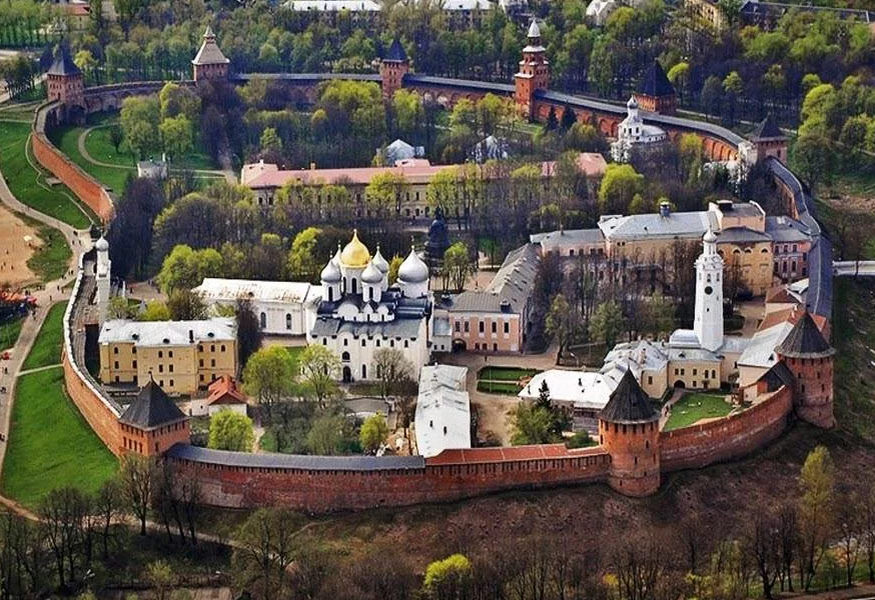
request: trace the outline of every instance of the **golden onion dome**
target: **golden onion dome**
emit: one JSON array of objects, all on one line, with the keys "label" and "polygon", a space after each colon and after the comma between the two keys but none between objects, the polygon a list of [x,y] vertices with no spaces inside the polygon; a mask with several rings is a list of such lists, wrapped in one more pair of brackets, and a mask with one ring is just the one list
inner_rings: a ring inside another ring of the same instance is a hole
[{"label": "golden onion dome", "polygon": [[356,229],[354,231],[353,238],[344,248],[341,254],[341,261],[343,265],[350,267],[366,267],[370,260],[370,254],[368,249],[358,238]]}]

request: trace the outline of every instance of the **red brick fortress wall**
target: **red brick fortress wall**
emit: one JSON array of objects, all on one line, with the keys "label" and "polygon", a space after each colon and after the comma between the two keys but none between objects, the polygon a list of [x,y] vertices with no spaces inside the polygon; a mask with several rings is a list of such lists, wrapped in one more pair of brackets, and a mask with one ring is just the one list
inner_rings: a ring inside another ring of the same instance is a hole
[{"label": "red brick fortress wall", "polygon": [[[90,389],[85,380],[76,373],[66,351],[64,351],[62,358],[66,391],[69,397],[90,426],[110,451],[117,455],[122,454],[119,432],[118,415],[114,412]],[[87,464],[82,466],[87,469]]]},{"label": "red brick fortress wall", "polygon": [[425,503],[450,501],[512,489],[534,489],[605,481],[611,459],[602,448],[593,448],[580,451],[565,451],[562,457],[524,460],[496,458],[493,453],[509,449],[483,449],[465,450],[466,458],[459,458],[461,451],[450,451],[426,461],[424,468],[370,471],[335,471],[236,467],[173,459],[186,475],[200,481],[204,503],[215,506],[237,508],[277,505],[313,513],[322,513],[340,510],[358,510],[384,506],[401,506]]},{"label": "red brick fortress wall", "polygon": [[661,464],[663,472],[702,467],[718,462],[742,457],[766,445],[778,437],[786,427],[793,408],[793,390],[785,386],[744,412],[715,421],[666,432],[660,433]]}]

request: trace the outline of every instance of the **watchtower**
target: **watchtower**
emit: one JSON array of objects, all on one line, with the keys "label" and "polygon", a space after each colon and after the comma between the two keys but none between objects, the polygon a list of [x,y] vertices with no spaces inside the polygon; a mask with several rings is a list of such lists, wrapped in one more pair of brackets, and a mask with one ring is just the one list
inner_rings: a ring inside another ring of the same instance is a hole
[{"label": "watchtower", "polygon": [[781,131],[777,125],[771,113],[769,113],[763,121],[759,123],[750,137],[750,141],[755,145],[757,157],[757,160],[762,160],[771,155],[786,164],[788,156],[788,139]]},{"label": "watchtower", "polygon": [[210,26],[208,25],[203,35],[203,42],[198,52],[192,61],[193,69],[193,77],[195,82],[206,80],[218,80],[227,79],[230,61],[224,55],[218,46],[216,40],[216,36]]},{"label": "watchtower", "polygon": [[84,107],[84,87],[83,74],[73,61],[66,45],[62,43],[57,50],[54,60],[46,75],[47,83],[47,93],[49,101],[58,101],[68,108],[77,107]]},{"label": "watchtower", "polygon": [[147,456],[160,455],[176,443],[190,443],[189,419],[166,394],[154,380],[150,374],[150,379],[140,390],[135,400],[131,403],[118,420],[123,453],[131,452]]},{"label": "watchtower", "polygon": [[823,428],[832,428],[835,424],[833,409],[833,358],[835,351],[826,340],[807,310],[776,350],[778,357],[793,374],[795,379],[794,402],[797,414],[800,419]]},{"label": "watchtower", "polygon": [[630,370],[627,370],[599,416],[599,442],[611,457],[608,479],[609,486],[622,494],[635,497],[642,497],[656,492],[660,484],[659,425],[659,415],[652,407],[649,399]]},{"label": "watchtower", "polygon": [[521,116],[530,119],[534,118],[534,95],[537,90],[547,89],[549,84],[549,63],[546,57],[546,49],[542,46],[540,30],[537,22],[534,18],[529,27],[527,35],[527,44],[522,50],[523,57],[519,64],[519,72],[514,75],[515,92],[514,97],[516,106]]},{"label": "watchtower", "polygon": [[380,65],[381,86],[382,90],[383,98],[387,100],[392,98],[396,90],[400,89],[403,85],[404,76],[409,72],[409,61],[403,46],[398,38],[395,38],[387,53],[382,59]]},{"label": "watchtower", "polygon": [[654,60],[646,72],[634,96],[641,109],[646,111],[672,115],[677,112],[677,96],[675,88],[668,79],[663,69],[658,61]]}]

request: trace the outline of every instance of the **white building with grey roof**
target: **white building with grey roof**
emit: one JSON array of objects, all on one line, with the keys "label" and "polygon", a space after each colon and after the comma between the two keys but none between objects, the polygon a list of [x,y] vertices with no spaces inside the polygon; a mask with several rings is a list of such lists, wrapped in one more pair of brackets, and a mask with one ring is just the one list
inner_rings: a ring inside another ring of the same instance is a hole
[{"label": "white building with grey roof", "polygon": [[415,436],[418,454],[427,458],[438,455],[445,450],[471,448],[471,420],[469,395],[465,388],[468,368],[445,365],[424,366],[420,373],[418,394],[414,422]]},{"label": "white building with grey roof", "polygon": [[315,308],[320,299],[321,289],[306,282],[265,281],[215,278],[205,278],[201,284],[193,290],[200,295],[208,306],[214,309],[223,308],[233,308],[239,299],[249,300],[258,319],[263,333],[268,335],[291,336],[304,336],[312,326],[315,315]]}]

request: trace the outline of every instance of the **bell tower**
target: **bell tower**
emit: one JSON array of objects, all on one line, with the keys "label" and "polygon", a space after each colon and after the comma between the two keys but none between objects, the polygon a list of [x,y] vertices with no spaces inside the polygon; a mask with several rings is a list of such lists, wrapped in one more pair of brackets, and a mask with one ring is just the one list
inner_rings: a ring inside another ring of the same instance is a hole
[{"label": "bell tower", "polygon": [[514,75],[515,91],[514,98],[517,109],[521,116],[531,120],[534,116],[534,93],[538,90],[548,89],[549,81],[549,63],[545,55],[547,50],[542,46],[540,29],[534,17],[527,33],[527,45],[522,49],[523,57],[519,64],[519,72]]},{"label": "bell tower", "polygon": [[703,238],[704,251],[696,261],[696,289],[694,323],[694,329],[702,348],[713,351],[719,348],[723,343],[723,273],[724,263],[722,258],[717,252],[716,243],[717,237],[709,227]]}]

